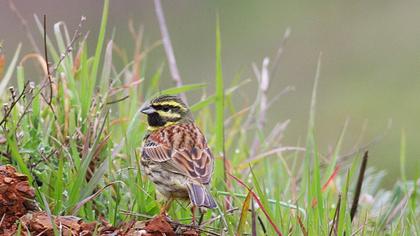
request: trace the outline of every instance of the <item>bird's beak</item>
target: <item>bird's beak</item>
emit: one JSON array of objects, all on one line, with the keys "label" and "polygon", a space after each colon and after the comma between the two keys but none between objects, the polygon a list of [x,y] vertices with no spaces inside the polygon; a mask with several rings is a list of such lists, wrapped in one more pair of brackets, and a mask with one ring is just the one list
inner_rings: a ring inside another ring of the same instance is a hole
[{"label": "bird's beak", "polygon": [[156,111],[152,106],[151,108],[150,104],[144,104],[140,110],[140,112],[142,112],[144,114],[148,115],[156,112]]}]

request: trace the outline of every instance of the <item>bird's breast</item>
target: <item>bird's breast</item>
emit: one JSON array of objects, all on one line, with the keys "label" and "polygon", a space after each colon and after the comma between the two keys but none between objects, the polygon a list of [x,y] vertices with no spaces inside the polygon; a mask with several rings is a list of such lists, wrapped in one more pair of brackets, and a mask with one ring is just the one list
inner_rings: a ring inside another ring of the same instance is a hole
[{"label": "bird's breast", "polygon": [[171,197],[178,198],[188,198],[188,192],[187,188],[188,180],[185,176],[173,173],[162,168],[161,163],[142,159],[141,162],[142,171],[149,179],[151,181],[156,185],[156,190],[162,195],[167,198]]}]

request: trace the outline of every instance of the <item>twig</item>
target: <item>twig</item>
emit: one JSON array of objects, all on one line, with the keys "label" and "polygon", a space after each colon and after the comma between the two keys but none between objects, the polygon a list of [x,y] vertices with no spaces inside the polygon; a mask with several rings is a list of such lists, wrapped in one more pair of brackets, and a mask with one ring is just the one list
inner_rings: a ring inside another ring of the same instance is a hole
[{"label": "twig", "polygon": [[386,225],[390,224],[394,219],[396,217],[398,213],[402,212],[405,207],[406,207],[407,203],[414,191],[414,187],[413,189],[410,189],[406,195],[397,205],[388,216],[386,221]]},{"label": "twig", "polygon": [[108,105],[114,104],[125,100],[129,98],[131,96],[127,95],[119,99],[105,103]]},{"label": "twig", "polygon": [[[205,226],[210,224],[214,222],[222,217],[222,215],[217,215],[219,216],[216,216],[201,224],[201,226]],[[233,208],[232,208],[228,210],[224,213],[226,215],[231,214],[240,209],[237,207]]]},{"label": "twig", "polygon": [[286,87],[275,95],[269,102],[267,106],[267,108],[271,107],[280,97],[290,92],[295,91],[295,87],[293,86],[288,86]]},{"label": "twig", "polygon": [[260,130],[264,127],[266,120],[266,114],[268,107],[268,103],[267,94],[270,82],[270,74],[268,68],[270,60],[267,57],[263,60],[261,72],[260,89],[261,93],[260,104],[260,109],[259,114],[257,120],[257,126]]},{"label": "twig", "polygon": [[[172,79],[175,81],[177,87],[179,87],[183,85],[182,79],[181,79],[177,65],[174,53],[169,34],[166,24],[161,2],[160,0],[154,0],[155,10],[155,11],[159,25],[162,37],[162,42],[165,50]],[[185,102],[187,102],[186,97],[184,93],[179,94],[184,101]]]},{"label": "twig", "polygon": [[[273,204],[278,204],[283,207],[291,209],[298,210],[306,219],[306,213],[304,209],[298,206],[287,202],[275,200],[276,199],[267,199],[268,203]],[[221,191],[217,191],[217,195],[218,194],[225,196],[231,196],[238,197],[244,199],[246,198],[246,195],[244,194],[237,193],[233,193]]]},{"label": "twig", "polygon": [[[367,143],[357,149],[354,149],[348,153],[338,157],[338,164],[340,164],[347,160],[349,158],[368,149],[370,147],[379,143],[388,133],[392,126],[392,120],[390,120],[387,125],[386,129],[380,134],[375,137]],[[329,163],[324,164],[327,166],[328,164]]]},{"label": "twig", "polygon": [[169,218],[167,218],[166,221],[172,225],[172,227],[177,229],[178,231],[178,228],[191,229],[197,230],[197,231],[206,233],[207,234],[216,236],[220,236],[220,235],[211,231],[201,228],[200,225],[196,226],[188,224],[183,224],[179,222],[174,221]]},{"label": "twig", "polygon": [[[257,79],[260,84],[260,88],[259,92],[265,93],[263,94],[258,93],[254,103],[252,107],[246,122],[245,121],[245,126],[249,126],[253,120],[253,116],[258,106],[258,102],[263,103],[266,111],[271,105],[280,95],[277,95],[271,102],[265,101],[261,101],[259,100],[264,100],[264,97],[268,97],[266,95],[268,87],[264,90],[261,86],[265,84],[261,82],[269,83],[270,75],[275,74],[277,70],[280,59],[283,54],[285,44],[286,44],[287,40],[290,36],[291,31],[290,28],[287,28],[280,43],[279,47],[274,58],[274,63],[271,64],[271,68],[268,68],[268,64],[270,59],[268,57],[264,58],[263,65],[261,71],[258,68],[255,63],[252,64],[252,68]],[[288,86],[284,91],[287,92],[294,89],[293,86]],[[266,112],[260,107],[260,110],[264,111],[259,114],[261,118],[261,113],[265,115],[263,112]],[[259,118],[261,122],[264,119]]]},{"label": "twig", "polygon": [[55,66],[52,72],[53,75],[58,69],[58,68],[62,62],[69,53],[73,51],[73,47],[74,43],[83,35],[80,32],[83,24],[86,20],[86,16],[82,16],[77,28],[76,29],[71,40],[68,44],[65,50],[66,51],[62,53],[59,60]]},{"label": "twig", "polygon": [[126,210],[121,209],[120,212],[125,215],[135,216],[137,217],[141,217],[147,219],[153,219],[155,216],[146,215],[146,214],[137,213]]},{"label": "twig", "polygon": [[7,110],[3,118],[0,122],[0,127],[5,123],[10,115],[11,112],[16,105],[26,93],[26,89],[29,83],[29,81],[27,81],[24,86],[24,87],[22,91],[16,99],[14,100],[13,101],[10,106]]},{"label": "twig", "polygon": [[358,229],[351,234],[351,236],[359,235],[363,235],[365,234],[360,234],[358,233],[365,229],[366,225],[361,225]]},{"label": "twig", "polygon": [[275,56],[274,61],[272,65],[271,72],[270,70],[271,74],[275,75],[278,69],[279,64],[281,57],[283,54],[285,45],[286,45],[288,39],[289,39],[291,33],[291,29],[289,26],[285,31],[279,47]]},{"label": "twig", "polygon": [[44,54],[46,66],[47,76],[49,84],[50,92],[49,99],[47,103],[50,105],[51,105],[53,92],[52,83],[51,74],[49,66],[48,56],[46,31],[46,24],[47,18],[46,20],[46,16],[44,13],[43,20],[43,27],[44,31],[43,34],[44,50]]},{"label": "twig", "polygon": [[[86,19],[83,15],[79,24],[77,29],[76,29],[72,39],[68,45],[67,46],[65,52],[61,54],[61,56],[59,60],[55,66],[52,72],[48,72],[49,68],[47,59],[45,57],[45,62],[47,66],[47,76],[51,76],[51,74],[55,74],[55,73],[58,69],[59,66],[64,59],[72,50],[72,48],[77,39],[81,37],[80,31],[82,24]],[[23,117],[27,112],[31,105],[35,97],[39,95],[40,93],[43,98],[45,101],[45,98],[42,93],[42,91],[47,85],[51,85],[51,83],[45,83],[50,80],[43,80],[39,90],[35,93],[33,95],[30,100],[26,106],[18,123],[19,124]],[[46,41],[46,36],[45,34],[46,30],[44,25],[44,46],[45,51],[47,50]],[[51,109],[53,107],[46,101],[48,105],[49,105]],[[55,112],[54,114],[53,112],[54,116],[55,118]],[[52,111],[54,111],[53,108]]]},{"label": "twig", "polygon": [[290,122],[290,118],[286,120],[278,123],[274,125],[274,128],[272,128],[271,132],[267,135],[266,142],[267,143],[274,146],[278,146],[281,145],[280,141],[283,137],[283,135]]},{"label": "twig", "polygon": [[[261,72],[258,68],[255,63],[252,65],[256,77],[259,84],[259,87],[257,97],[246,123],[249,125],[253,119],[252,114],[256,113],[255,115],[256,125],[259,131],[264,128],[266,119],[266,114],[268,107],[268,103],[267,94],[270,82],[270,73],[268,68],[270,60],[268,57],[265,57],[262,63]],[[257,152],[259,148],[259,137],[260,136],[256,135],[253,140],[251,145],[250,152],[250,156],[254,156]],[[259,108],[258,113],[255,111]]]},{"label": "twig", "polygon": [[[31,101],[33,100],[30,100],[26,105],[16,125],[16,127],[19,127],[20,124],[27,113],[30,113],[28,112],[29,110],[29,106],[31,105]],[[33,93],[34,90],[35,84],[34,86],[34,82],[29,82],[29,85],[30,87],[28,92],[31,93]],[[33,99],[33,94],[32,95],[30,99]],[[27,98],[26,95],[25,98]]]},{"label": "twig", "polygon": [[43,31],[44,53],[45,60],[47,75],[47,79],[50,92],[49,95],[49,99],[45,98],[45,95],[41,92],[40,94],[46,103],[50,108],[54,116],[55,121],[57,118],[53,107],[52,104],[53,91],[51,74],[49,66],[48,55],[47,48],[46,29],[46,16],[44,13],[43,22],[43,27],[44,33]]},{"label": "twig", "polygon": [[[37,167],[40,163],[47,163],[49,162],[51,157],[59,152],[57,150],[53,150],[50,154],[47,154],[49,155],[45,157],[42,153],[40,153],[41,159],[36,162],[35,162],[31,164],[30,165],[30,170],[33,175],[35,173],[32,173],[33,169]],[[30,160],[32,157],[31,155]]]},{"label": "twig", "polygon": [[251,163],[253,163],[265,158],[271,155],[277,154],[288,151],[297,151],[302,152],[306,151],[306,148],[302,147],[286,146],[284,147],[275,148],[273,149],[259,154],[251,157],[242,162],[238,165],[238,169],[240,169],[241,170],[246,168],[246,165],[248,165]]},{"label": "twig", "polygon": [[115,181],[106,185],[91,195],[80,201],[72,210],[72,215],[75,215],[83,205],[95,198],[107,188],[112,185],[116,184],[117,183],[122,183],[122,181]]},{"label": "twig", "polygon": [[142,55],[141,50],[143,39],[144,28],[143,26],[139,26],[139,30],[137,32],[134,28],[132,19],[129,22],[129,30],[132,35],[133,39],[135,43],[133,59],[134,61],[132,77],[131,81],[133,82],[137,80],[140,80],[141,75],[140,74],[139,68],[141,68],[140,64],[141,64]]},{"label": "twig", "polygon": [[308,236],[308,232],[303,223],[300,216],[298,214],[297,216],[297,220],[300,227],[302,231],[302,233],[304,236]]},{"label": "twig", "polygon": [[36,53],[40,54],[40,51],[29,29],[27,21],[25,19],[20,13],[16,7],[13,2],[13,0],[9,0],[9,7],[10,9],[16,16],[20,21],[20,22],[23,27],[27,37]]},{"label": "twig", "polygon": [[368,152],[367,150],[364,154],[363,158],[359,172],[358,180],[356,188],[355,194],[352,205],[350,214],[351,218],[351,222],[352,222],[357,211],[359,199],[363,182],[366,168],[368,159]]},{"label": "twig", "polygon": [[[373,146],[377,144],[386,136],[392,125],[392,122],[389,122],[387,127],[382,134],[379,135],[374,138],[370,141],[359,148],[353,150],[346,154],[337,157],[337,165],[341,166],[342,168],[340,169],[344,170],[346,169],[345,167],[345,163],[347,160],[355,155],[367,150],[368,148]],[[329,166],[331,164],[328,162],[322,162],[320,168],[325,168]],[[302,179],[300,176],[296,181],[297,181],[298,184]]]}]

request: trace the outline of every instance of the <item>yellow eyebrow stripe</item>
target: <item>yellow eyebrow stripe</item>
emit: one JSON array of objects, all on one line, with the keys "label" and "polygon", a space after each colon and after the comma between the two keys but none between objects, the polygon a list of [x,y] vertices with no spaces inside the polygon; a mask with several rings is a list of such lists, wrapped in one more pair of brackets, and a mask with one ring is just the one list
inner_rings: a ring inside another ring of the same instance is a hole
[{"label": "yellow eyebrow stripe", "polygon": [[160,116],[168,118],[180,118],[181,116],[180,114],[176,113],[172,113],[159,110],[157,112]]},{"label": "yellow eyebrow stripe", "polygon": [[177,102],[173,101],[164,101],[162,102],[157,102],[152,105],[159,105],[163,106],[167,105],[180,108],[180,109],[185,110],[187,109],[181,105]]}]

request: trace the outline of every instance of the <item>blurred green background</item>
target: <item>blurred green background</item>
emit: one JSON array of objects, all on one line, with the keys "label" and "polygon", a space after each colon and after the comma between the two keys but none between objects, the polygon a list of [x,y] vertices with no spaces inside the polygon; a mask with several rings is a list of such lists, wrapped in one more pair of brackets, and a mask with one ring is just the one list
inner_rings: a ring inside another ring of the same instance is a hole
[{"label": "blurred green background", "polygon": [[[363,145],[386,132],[384,138],[370,148],[370,165],[388,172],[385,185],[391,186],[399,177],[400,171],[399,163],[401,134],[405,133],[407,145],[407,172],[410,178],[418,177],[420,169],[420,127],[418,123],[420,119],[420,1],[406,1],[259,1],[237,0],[225,1],[167,0],[162,3],[181,75],[185,83],[209,82],[208,91],[213,91],[213,82],[215,67],[215,29],[217,14],[220,18],[222,35],[224,76],[228,85],[238,73],[243,80],[249,78],[253,81],[242,87],[241,91],[236,93],[238,106],[243,107],[251,104],[255,95],[256,81],[251,65],[254,61],[259,66],[263,58],[275,55],[285,31],[289,27],[291,32],[276,74],[271,75],[272,79],[269,94],[272,98],[287,86],[294,86],[296,90],[281,97],[271,108],[268,115],[268,129],[278,122],[290,119],[290,124],[285,134],[284,145],[302,144],[305,139],[311,93],[318,55],[322,52],[322,67],[318,95],[316,133],[319,149],[322,153],[327,154],[338,138],[346,119],[349,123],[344,142],[343,154],[351,152],[356,144]],[[82,15],[88,18],[82,29],[89,32],[89,40],[96,40],[102,8],[102,0],[75,0],[71,1],[43,0],[33,1],[15,0],[14,3],[33,33],[38,45],[42,47],[42,38],[35,26],[33,15],[47,15],[50,30],[56,21],[65,21],[71,32],[76,28]],[[161,38],[152,1],[125,0],[121,1],[113,0],[111,4],[107,35],[108,40],[115,29],[115,43],[129,51],[133,46],[127,23],[132,20],[135,26],[144,25],[145,45],[149,46]],[[9,7],[9,0],[1,0],[0,5],[0,39],[3,43],[6,59],[10,60],[19,42],[23,43],[25,53],[30,53],[32,49],[18,18]],[[147,66],[148,75],[153,73],[166,59],[162,48],[158,48],[148,57]],[[167,68],[164,69],[168,87],[172,85]],[[192,101],[200,96],[199,91],[191,94]],[[390,119],[393,125],[387,130]]]}]

